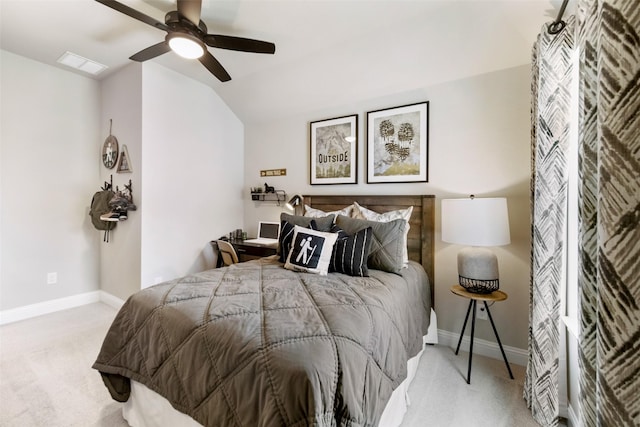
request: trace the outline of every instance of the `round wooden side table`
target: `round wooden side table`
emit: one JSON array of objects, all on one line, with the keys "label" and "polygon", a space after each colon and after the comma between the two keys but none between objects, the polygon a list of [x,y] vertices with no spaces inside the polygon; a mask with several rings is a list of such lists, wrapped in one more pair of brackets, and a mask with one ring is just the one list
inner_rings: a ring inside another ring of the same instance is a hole
[{"label": "round wooden side table", "polygon": [[472,361],[474,337],[476,314],[476,309],[477,301],[483,301],[488,317],[490,321],[507,369],[509,373],[510,378],[514,379],[511,369],[502,345],[496,328],[486,301],[495,302],[507,300],[508,296],[505,292],[498,290],[487,294],[473,293],[468,291],[458,284],[451,286],[451,292],[458,296],[466,298],[470,300],[466,315],[455,353],[457,356],[459,351],[464,332],[466,327],[470,312],[473,311],[471,329],[470,346],[469,351],[467,384],[470,384],[470,380]]}]

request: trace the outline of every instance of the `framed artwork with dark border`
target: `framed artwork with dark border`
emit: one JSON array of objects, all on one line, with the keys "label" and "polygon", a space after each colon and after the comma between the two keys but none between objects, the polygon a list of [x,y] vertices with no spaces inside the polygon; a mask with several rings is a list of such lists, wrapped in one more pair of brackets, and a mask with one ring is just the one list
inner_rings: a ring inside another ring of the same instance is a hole
[{"label": "framed artwork with dark border", "polygon": [[428,182],[428,123],[429,101],[381,110],[367,112],[367,183],[391,183]]},{"label": "framed artwork with dark border", "polygon": [[358,115],[350,115],[341,117],[312,122],[310,124],[310,185],[333,184],[357,184],[357,149]]}]

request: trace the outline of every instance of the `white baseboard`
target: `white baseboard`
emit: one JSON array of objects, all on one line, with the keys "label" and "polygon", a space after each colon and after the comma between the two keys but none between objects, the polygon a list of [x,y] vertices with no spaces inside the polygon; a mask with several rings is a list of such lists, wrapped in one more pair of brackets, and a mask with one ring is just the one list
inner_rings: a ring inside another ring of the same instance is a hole
[{"label": "white baseboard", "polygon": [[6,310],[0,311],[0,325],[3,325],[39,316],[98,302],[102,302],[115,308],[118,309],[123,305],[124,301],[114,296],[103,291],[93,291],[85,293],[29,305]]},{"label": "white baseboard", "polygon": [[[503,360],[498,343],[477,338],[474,341],[473,353],[499,360]],[[526,366],[528,359],[528,351],[523,349],[503,345],[504,351],[509,362],[521,366]],[[455,349],[459,338],[459,334],[443,330],[438,330],[439,344]],[[468,352],[470,340],[469,335],[464,335],[460,349]]]},{"label": "white baseboard", "polygon": [[99,291],[100,293],[100,301],[118,310],[123,306],[124,302],[123,300],[108,293],[104,291]]}]

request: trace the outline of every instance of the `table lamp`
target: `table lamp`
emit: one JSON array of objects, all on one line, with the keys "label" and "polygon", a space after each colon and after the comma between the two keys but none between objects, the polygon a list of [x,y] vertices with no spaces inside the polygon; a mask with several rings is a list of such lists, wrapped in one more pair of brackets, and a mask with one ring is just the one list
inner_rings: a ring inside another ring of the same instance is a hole
[{"label": "table lamp", "polygon": [[499,277],[497,256],[485,246],[498,246],[510,244],[510,238],[507,203],[505,198],[475,198],[473,195],[465,199],[446,199],[442,200],[441,216],[442,220],[442,238],[444,242],[470,246],[461,250],[457,256],[459,284],[469,292],[478,293],[491,293],[499,288]]},{"label": "table lamp", "polygon": [[302,197],[298,195],[296,195],[290,199],[287,203],[286,206],[291,210],[295,210],[296,206],[298,206],[302,201]]}]

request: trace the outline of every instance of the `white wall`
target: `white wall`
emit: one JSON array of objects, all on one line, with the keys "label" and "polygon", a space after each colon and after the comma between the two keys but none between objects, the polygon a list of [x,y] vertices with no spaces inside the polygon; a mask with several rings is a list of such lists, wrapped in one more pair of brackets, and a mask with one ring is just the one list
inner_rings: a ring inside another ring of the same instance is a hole
[{"label": "white wall", "polygon": [[167,280],[213,267],[213,254],[209,242],[232,229],[243,227],[244,125],[211,88],[153,63],[145,63],[143,68],[142,143],[142,183],[144,208],[140,212],[142,218],[141,279],[143,287],[161,280]]},{"label": "white wall", "polygon": [[[277,220],[284,208],[271,203],[251,202],[248,194],[249,188],[263,184],[265,180],[259,177],[260,169],[287,168],[287,176],[267,179],[269,184],[286,191],[288,195],[303,194],[435,194],[437,198],[435,289],[439,328],[456,334],[460,332],[468,302],[450,293],[449,288],[458,281],[456,258],[459,247],[440,242],[440,199],[450,197],[464,197],[470,194],[481,196],[504,196],[508,198],[512,245],[494,249],[499,259],[501,275],[501,289],[508,293],[509,300],[494,305],[491,309],[503,343],[521,349],[527,349],[530,228],[529,206],[530,147],[530,65],[524,65],[428,87],[421,87],[382,98],[371,92],[369,97],[336,107],[272,122],[246,124],[245,189],[245,224],[250,234],[255,234],[257,220]],[[429,182],[406,184],[366,184],[366,112],[408,104],[430,100],[429,145]],[[309,122],[359,113],[359,138],[358,185],[309,186]],[[480,321],[476,329],[476,337],[495,342],[489,322]]]},{"label": "white wall", "polygon": [[[1,139],[1,212],[0,311],[98,290],[98,238],[91,224],[88,213],[92,195],[97,189],[98,178],[96,141],[99,137],[99,86],[97,82],[5,51],[0,51],[2,109],[0,119]],[[57,271],[58,284],[47,285],[47,275]]]},{"label": "white wall", "polygon": [[[122,299],[162,278],[166,280],[213,267],[215,259],[209,241],[243,224],[244,126],[212,89],[157,65],[132,63],[100,83],[2,50],[1,166],[0,243],[0,311],[28,306],[101,289]],[[112,176],[114,185],[122,189],[131,178],[136,211],[130,212],[128,220],[119,222],[108,243],[102,241],[104,232],[94,230],[88,215],[91,196]],[[111,132],[128,151],[133,172],[126,174],[103,167],[100,156],[103,143],[110,131],[110,119],[114,120]],[[58,272],[58,284],[46,285],[49,272]]]},{"label": "white wall", "polygon": [[140,289],[140,265],[142,209],[143,204],[141,180],[143,163],[141,154],[142,128],[142,67],[140,63],[133,62],[101,82],[101,106],[100,137],[95,146],[96,153],[100,154],[105,140],[110,133],[118,139],[120,152],[126,144],[132,173],[117,173],[117,166],[108,170],[103,164],[100,156],[96,156],[95,166],[100,172],[100,181],[95,185],[113,181],[113,186],[123,190],[125,184],[132,180],[133,198],[138,210],[129,213],[126,221],[119,222],[114,230],[110,232],[110,242],[103,242],[103,231],[94,231],[99,235],[100,241],[101,289],[123,300]]}]

